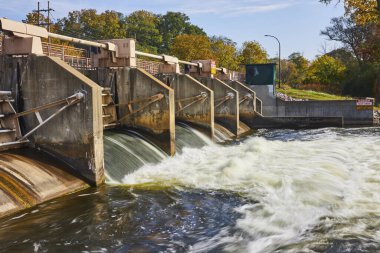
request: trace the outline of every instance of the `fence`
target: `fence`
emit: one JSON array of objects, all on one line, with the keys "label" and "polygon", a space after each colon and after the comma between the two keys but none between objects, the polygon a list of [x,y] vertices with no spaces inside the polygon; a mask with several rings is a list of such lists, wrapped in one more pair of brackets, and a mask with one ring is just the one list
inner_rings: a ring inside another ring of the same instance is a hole
[{"label": "fence", "polygon": [[139,58],[137,58],[137,67],[143,69],[149,73],[153,75],[155,75],[159,73],[159,68],[160,62],[150,61]]},{"label": "fence", "polygon": [[86,57],[87,53],[87,50],[70,46],[50,43],[42,42],[42,46],[43,52],[45,55],[57,57],[64,61],[70,65],[75,68],[84,69],[92,68],[91,67],[91,58]]}]

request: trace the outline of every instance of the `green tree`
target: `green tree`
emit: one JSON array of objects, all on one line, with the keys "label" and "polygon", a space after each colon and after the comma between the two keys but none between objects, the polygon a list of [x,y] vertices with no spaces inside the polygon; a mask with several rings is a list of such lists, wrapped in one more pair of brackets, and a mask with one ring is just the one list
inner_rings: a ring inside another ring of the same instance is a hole
[{"label": "green tree", "polygon": [[[353,17],[356,23],[363,25],[363,24],[380,22],[379,16],[380,6],[380,0],[342,0],[342,1],[344,4],[346,12],[346,15],[351,16]],[[327,4],[328,4],[335,1],[335,0],[320,0],[320,2]],[[337,2],[341,2],[341,0],[336,0]]]},{"label": "green tree", "polygon": [[295,67],[293,77],[293,83],[299,84],[303,83],[306,78],[307,73],[309,66],[310,63],[309,62],[301,53],[297,52],[293,53],[288,57],[288,58],[291,63],[293,63]]},{"label": "green tree", "polygon": [[306,82],[310,83],[314,83],[321,84],[329,86],[329,90],[337,92],[341,92],[342,88],[341,86],[344,76],[346,68],[341,62],[327,55],[323,55],[312,62],[308,72]]},{"label": "green tree", "polygon": [[39,18],[37,11],[33,11],[33,12],[28,13],[25,20],[22,21],[25,23],[35,25],[47,24],[48,23],[48,19],[41,13],[40,12]]},{"label": "green tree", "polygon": [[281,59],[281,83],[284,84],[292,85],[296,84],[300,84],[299,75],[298,77],[298,72],[296,64],[289,60],[287,60],[283,59],[282,61]]},{"label": "green tree", "polygon": [[178,12],[168,12],[164,15],[159,17],[159,23],[158,27],[163,39],[159,51],[162,53],[168,53],[170,49],[170,45],[171,45],[175,37],[182,34],[187,34],[206,35],[204,31],[200,28],[190,23],[189,18],[186,14]]},{"label": "green tree", "polygon": [[337,60],[338,60],[344,64],[346,66],[350,66],[354,64],[356,60],[351,52],[345,48],[337,48],[339,49],[335,49],[327,53],[328,56],[332,57]]},{"label": "green tree", "polygon": [[239,63],[237,59],[237,54],[236,43],[231,40],[231,39],[221,36],[214,36],[210,38],[211,44],[211,49],[216,61],[216,64],[221,67],[224,67],[231,70],[238,70],[239,66]]},{"label": "green tree", "polygon": [[157,53],[160,46],[162,42],[162,36],[158,28],[159,21],[158,16],[151,12],[141,10],[132,13],[126,18],[127,28],[127,37],[131,38],[135,38],[137,43],[137,49],[143,51],[153,53]]},{"label": "green tree", "polygon": [[95,9],[81,9],[83,10],[69,12],[67,17],[58,20],[57,25],[58,32],[65,35],[88,39],[95,40],[122,38],[126,37],[126,26],[124,18],[122,14],[114,11],[106,11],[102,13],[98,14]]},{"label": "green tree", "polygon": [[171,54],[177,57],[182,60],[186,60],[188,61],[202,59],[213,59],[214,57],[212,53],[211,46],[211,42],[207,36],[197,35],[190,35],[184,34],[176,37],[173,42],[170,49]]},{"label": "green tree", "polygon": [[254,41],[247,41],[243,43],[243,46],[239,56],[240,62],[242,64],[264,63],[268,63],[268,55],[266,51],[258,42]]}]

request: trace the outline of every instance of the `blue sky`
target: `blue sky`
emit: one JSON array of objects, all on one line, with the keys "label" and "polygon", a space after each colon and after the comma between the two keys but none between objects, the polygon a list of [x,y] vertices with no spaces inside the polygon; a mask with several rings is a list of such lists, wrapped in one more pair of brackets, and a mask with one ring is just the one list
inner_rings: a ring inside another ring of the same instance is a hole
[{"label": "blue sky", "polygon": [[[168,11],[178,11],[186,13],[190,18],[192,23],[202,27],[210,35],[221,35],[229,37],[240,45],[246,40],[255,40],[262,44],[272,58],[278,55],[278,43],[272,38],[263,37],[266,33],[279,37],[282,47],[282,58],[286,58],[290,54],[297,51],[303,53],[306,58],[312,59],[321,52],[323,45],[331,50],[339,46],[337,43],[328,41],[320,35],[320,31],[328,25],[332,17],[341,16],[344,11],[341,5],[326,6],[315,0],[193,0],[189,1],[177,0],[102,0],[50,0],[51,6],[56,11],[52,14],[55,19],[66,16],[69,11],[87,8],[94,8],[101,12],[108,9],[115,10],[127,14],[137,10],[143,9],[162,14]],[[0,0],[0,16],[16,20],[24,19],[26,13],[37,8],[37,0]],[[47,0],[40,0],[42,9],[47,7]]]}]

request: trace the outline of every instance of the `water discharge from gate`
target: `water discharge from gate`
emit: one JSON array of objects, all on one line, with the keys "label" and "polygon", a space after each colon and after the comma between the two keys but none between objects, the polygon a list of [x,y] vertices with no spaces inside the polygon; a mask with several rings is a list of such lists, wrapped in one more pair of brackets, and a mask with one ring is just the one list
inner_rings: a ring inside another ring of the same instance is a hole
[{"label": "water discharge from gate", "polygon": [[0,226],[1,250],[17,252],[39,250],[79,252],[83,251],[142,252],[363,252],[380,252],[380,162],[377,156],[380,149],[380,128],[363,129],[329,129],[296,131],[286,130],[264,131],[230,145],[206,145],[200,148],[183,148],[180,154],[172,158],[166,158],[157,163],[146,162],[140,168],[115,178],[123,184],[93,189],[33,208],[2,221]]},{"label": "water discharge from gate", "polygon": [[[149,164],[156,164],[168,157],[162,150],[138,132],[131,130],[113,130],[104,133],[105,165],[107,182],[111,184],[120,184],[122,178],[142,167]],[[206,136],[194,129],[183,123],[178,123],[176,126],[176,145],[177,153],[182,153],[186,147],[196,148],[200,148],[206,145],[212,145],[212,142]]]}]

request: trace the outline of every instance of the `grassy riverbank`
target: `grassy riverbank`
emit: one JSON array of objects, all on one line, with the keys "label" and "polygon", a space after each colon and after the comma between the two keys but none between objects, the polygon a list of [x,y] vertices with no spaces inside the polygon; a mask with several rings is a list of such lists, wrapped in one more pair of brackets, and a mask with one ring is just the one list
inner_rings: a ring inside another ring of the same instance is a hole
[{"label": "grassy riverbank", "polygon": [[[294,98],[298,99],[319,100],[348,100],[353,99],[355,98],[349,97],[341,96],[320,92],[318,92],[310,90],[304,90],[292,88],[288,86],[285,86],[279,89],[277,87],[277,92],[279,92],[287,95]],[[380,110],[380,107],[375,107],[375,110]]]}]

